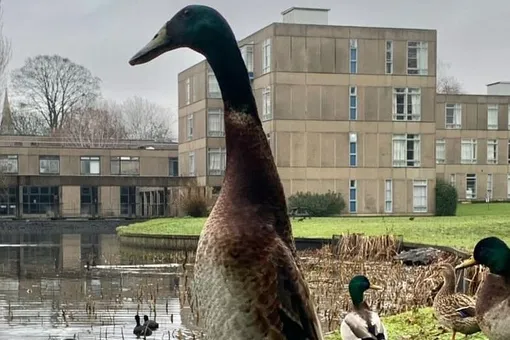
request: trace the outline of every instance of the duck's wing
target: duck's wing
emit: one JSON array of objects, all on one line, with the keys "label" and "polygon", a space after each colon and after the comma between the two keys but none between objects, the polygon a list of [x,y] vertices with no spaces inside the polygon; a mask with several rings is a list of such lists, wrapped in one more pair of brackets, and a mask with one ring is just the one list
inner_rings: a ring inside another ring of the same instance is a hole
[{"label": "duck's wing", "polygon": [[340,330],[341,336],[343,340],[368,339],[378,339],[369,331],[367,322],[357,313],[353,312],[349,312],[344,318],[341,324]]},{"label": "duck's wing", "polygon": [[458,294],[453,294],[447,297],[441,301],[442,304],[450,308],[444,308],[444,317],[449,317],[447,316],[464,318],[471,317],[475,317],[476,313],[475,308],[476,300],[468,295],[457,293]]},{"label": "duck's wing", "polygon": [[[271,339],[306,340],[322,340],[323,338],[320,323],[316,313],[310,292],[306,283],[296,264],[291,251],[283,241],[276,237],[276,243],[273,249],[270,262],[273,266],[272,273],[268,271],[263,275],[267,275],[272,278],[270,285],[269,291],[274,298],[274,302],[267,305],[273,307],[266,311],[271,328],[273,333]],[[267,298],[261,296],[262,299]]]}]

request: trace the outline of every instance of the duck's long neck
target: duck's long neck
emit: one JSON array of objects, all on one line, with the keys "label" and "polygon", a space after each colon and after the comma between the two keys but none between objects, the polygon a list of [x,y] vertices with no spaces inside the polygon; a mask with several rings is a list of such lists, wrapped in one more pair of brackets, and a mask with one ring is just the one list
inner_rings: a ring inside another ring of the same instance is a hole
[{"label": "duck's long neck", "polygon": [[234,38],[224,37],[207,56],[208,61],[214,71],[220,87],[225,108],[225,133],[227,153],[227,165],[224,184],[224,189],[242,191],[242,196],[251,202],[274,206],[286,211],[286,206],[283,189],[274,162],[267,138],[261,124],[246,67],[237,44]]},{"label": "duck's long neck", "polygon": [[349,288],[349,292],[353,305],[355,309],[362,309],[367,306],[364,303],[364,291],[360,288],[357,286],[351,286],[350,284]]}]

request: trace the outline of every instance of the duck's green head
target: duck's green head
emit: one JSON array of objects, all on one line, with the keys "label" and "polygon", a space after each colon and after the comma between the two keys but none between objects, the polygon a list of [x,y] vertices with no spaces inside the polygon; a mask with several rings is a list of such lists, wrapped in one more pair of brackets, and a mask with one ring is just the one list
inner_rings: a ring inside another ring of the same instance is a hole
[{"label": "duck's green head", "polygon": [[479,241],[475,246],[472,257],[464,261],[454,269],[460,269],[470,267],[479,264],[485,265],[489,268],[491,273],[501,275],[506,275],[510,274],[510,250],[504,241],[496,237],[488,237]]},{"label": "duck's green head", "polygon": [[349,284],[349,291],[353,304],[356,306],[360,305],[363,301],[363,295],[366,290],[371,289],[378,290],[382,290],[383,288],[379,286],[370,283],[367,277],[363,275],[357,275],[352,278]]},{"label": "duck's green head", "polygon": [[183,47],[187,47],[203,54],[211,47],[217,46],[224,36],[230,38],[233,34],[230,27],[227,22],[221,14],[211,7],[200,5],[190,5],[183,8],[166,23],[145,47],[144,47],[131,58],[129,62],[132,65],[136,65],[146,63],[166,52]]}]

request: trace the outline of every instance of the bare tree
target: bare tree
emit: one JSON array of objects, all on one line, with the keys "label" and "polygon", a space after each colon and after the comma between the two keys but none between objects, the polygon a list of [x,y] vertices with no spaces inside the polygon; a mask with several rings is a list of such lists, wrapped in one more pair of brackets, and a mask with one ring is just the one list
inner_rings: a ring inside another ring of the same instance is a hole
[{"label": "bare tree", "polygon": [[82,109],[79,113],[74,115],[63,124],[61,133],[70,145],[82,147],[105,147],[109,145],[117,143],[121,139],[126,138],[126,133],[120,108],[115,102],[102,100],[96,105]]},{"label": "bare tree", "polygon": [[463,93],[462,85],[460,81],[455,77],[448,74],[448,72],[451,66],[450,63],[447,63],[440,60],[438,63],[437,72],[437,93],[446,94],[459,94]]},{"label": "bare tree", "polygon": [[46,135],[49,133],[49,129],[47,126],[45,121],[38,113],[31,110],[27,109],[25,103],[18,103],[11,109],[12,120],[15,132],[19,135]]},{"label": "bare tree", "polygon": [[3,86],[6,82],[6,71],[12,55],[12,47],[10,39],[4,36],[3,31],[3,16],[2,1],[0,0],[0,84]]},{"label": "bare tree", "polygon": [[12,75],[12,82],[15,92],[26,99],[26,104],[33,110],[39,113],[44,119],[47,125],[51,130],[60,129],[70,116],[88,106],[100,95],[100,79],[93,76],[89,70],[83,66],[76,64],[70,60],[57,55],[38,55],[25,61],[24,66],[14,71]]},{"label": "bare tree", "polygon": [[133,139],[143,139],[160,141],[169,140],[171,139],[171,132],[172,114],[169,110],[144,98],[135,96],[125,100],[122,104],[122,111],[128,138]]}]

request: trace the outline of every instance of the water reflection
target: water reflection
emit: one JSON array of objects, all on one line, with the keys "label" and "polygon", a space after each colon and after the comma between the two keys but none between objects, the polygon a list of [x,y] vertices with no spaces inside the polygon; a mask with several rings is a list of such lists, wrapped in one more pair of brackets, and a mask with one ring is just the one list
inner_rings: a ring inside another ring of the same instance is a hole
[{"label": "water reflection", "polygon": [[[189,325],[189,308],[183,303],[184,288],[180,284],[183,270],[182,261],[190,255],[184,253],[168,254],[121,248],[115,234],[42,234],[0,233],[0,308],[3,327],[0,333],[0,340],[11,339],[15,336],[30,339],[114,339],[136,338],[132,331],[135,325],[134,315],[138,313],[143,318],[144,313],[159,323],[159,329],[146,339],[192,339],[191,332],[185,325]],[[168,263],[170,259],[178,260],[173,265]],[[146,267],[138,265],[152,264]]]}]

